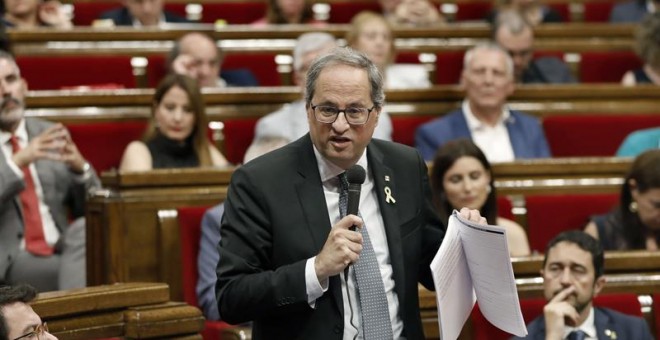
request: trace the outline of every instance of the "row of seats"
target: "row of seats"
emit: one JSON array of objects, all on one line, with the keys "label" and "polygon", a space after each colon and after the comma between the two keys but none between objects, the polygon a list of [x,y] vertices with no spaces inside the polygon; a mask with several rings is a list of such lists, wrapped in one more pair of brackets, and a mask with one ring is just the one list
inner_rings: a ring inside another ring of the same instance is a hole
[{"label": "row of seats", "polygon": [[[267,1],[247,1],[241,2],[228,1],[224,2],[172,3],[165,3],[165,9],[185,17],[193,21],[204,23],[214,23],[218,20],[223,20],[228,24],[249,24],[259,19],[265,15],[267,8]],[[549,3],[549,6],[558,12],[565,22],[579,20],[578,16],[582,16],[582,21],[589,22],[607,22],[612,8],[616,4],[617,0],[600,0],[598,1],[586,1],[575,9],[569,1]],[[365,10],[380,12],[381,8],[376,1],[331,1],[327,3],[317,2],[313,7],[316,17],[331,23],[349,23],[355,14]],[[493,1],[459,1],[440,5],[440,11],[455,22],[483,20],[493,7]],[[90,1],[88,2],[74,2],[72,7],[73,21],[75,25],[83,26],[90,25],[103,12],[117,7],[117,1]]]},{"label": "row of seats", "polygon": [[[17,62],[31,89],[38,90],[59,89],[80,86],[131,88],[146,86],[154,88],[166,73],[165,59],[163,55],[147,56],[145,68],[144,62],[126,55],[60,56],[38,56],[18,55]],[[631,51],[594,51],[580,53],[577,74],[582,83],[618,83],[626,71],[641,67],[642,61]],[[248,69],[255,75],[261,86],[272,86],[291,85],[284,82],[283,79],[290,79],[290,74],[278,73],[277,53],[228,53],[223,63],[223,70]],[[435,61],[431,66],[434,70],[435,77],[432,81],[436,84],[458,84],[462,68],[464,51],[435,52]],[[419,63],[420,55],[416,53],[403,53],[398,56],[398,62]],[[563,57],[564,52],[538,52],[536,56],[555,55]],[[140,84],[140,79],[146,72],[146,84]]]}]

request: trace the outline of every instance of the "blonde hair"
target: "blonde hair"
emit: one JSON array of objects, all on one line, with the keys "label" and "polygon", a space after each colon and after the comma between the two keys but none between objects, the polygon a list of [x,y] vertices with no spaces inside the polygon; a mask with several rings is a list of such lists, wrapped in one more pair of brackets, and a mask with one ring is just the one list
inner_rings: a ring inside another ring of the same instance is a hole
[{"label": "blonde hair", "polygon": [[388,63],[392,63],[396,54],[394,39],[395,39],[393,29],[390,23],[382,15],[369,11],[363,11],[353,17],[351,21],[351,26],[345,35],[345,39],[348,46],[353,48],[357,42],[361,33],[368,24],[374,21],[380,21],[386,26],[390,33],[390,54],[388,57]]}]

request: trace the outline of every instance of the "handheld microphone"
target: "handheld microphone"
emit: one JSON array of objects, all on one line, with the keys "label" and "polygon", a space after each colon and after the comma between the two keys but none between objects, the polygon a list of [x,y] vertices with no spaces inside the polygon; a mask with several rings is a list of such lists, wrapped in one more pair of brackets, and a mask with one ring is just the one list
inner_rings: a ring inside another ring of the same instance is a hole
[{"label": "handheld microphone", "polygon": [[[366,172],[362,166],[356,164],[349,168],[346,172],[346,176],[348,183],[347,210],[347,215],[352,214],[357,216],[359,211],[359,205],[361,190],[361,186],[364,182],[366,178]],[[346,277],[348,277],[348,271],[349,267],[347,266],[344,272]],[[349,228],[352,232],[356,230],[356,226],[354,225]]]}]

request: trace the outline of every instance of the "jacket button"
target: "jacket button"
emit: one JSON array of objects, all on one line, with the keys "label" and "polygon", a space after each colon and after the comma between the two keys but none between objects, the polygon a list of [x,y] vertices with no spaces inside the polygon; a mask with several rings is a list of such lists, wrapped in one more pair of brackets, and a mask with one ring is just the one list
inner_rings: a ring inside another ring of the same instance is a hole
[{"label": "jacket button", "polygon": [[335,325],[335,326],[333,330],[335,334],[339,334],[342,333],[343,330],[341,326],[339,325]]}]

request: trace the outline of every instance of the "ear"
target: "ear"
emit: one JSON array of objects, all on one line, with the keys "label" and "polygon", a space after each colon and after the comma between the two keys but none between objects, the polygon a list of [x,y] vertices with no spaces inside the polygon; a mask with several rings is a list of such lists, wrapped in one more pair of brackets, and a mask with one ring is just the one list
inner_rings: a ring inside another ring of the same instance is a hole
[{"label": "ear", "polygon": [[594,284],[593,296],[594,296],[598,295],[604,286],[606,282],[606,279],[604,275],[598,278],[597,278]]}]

